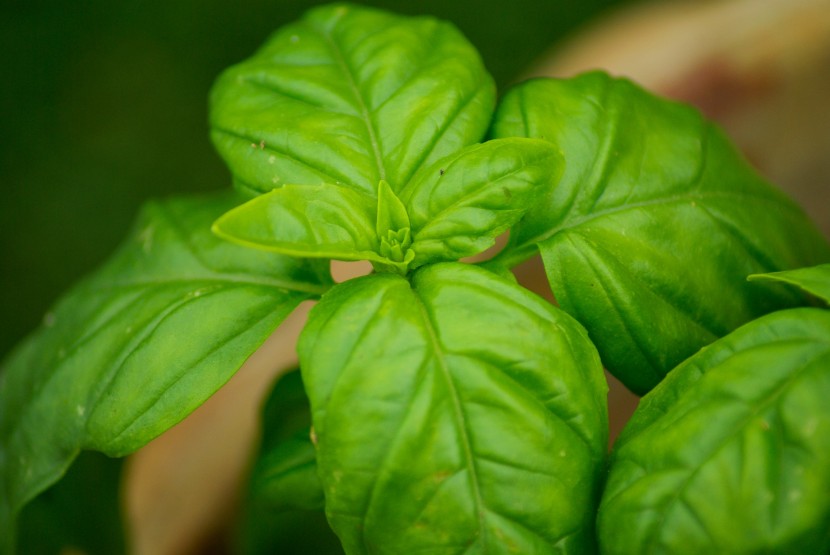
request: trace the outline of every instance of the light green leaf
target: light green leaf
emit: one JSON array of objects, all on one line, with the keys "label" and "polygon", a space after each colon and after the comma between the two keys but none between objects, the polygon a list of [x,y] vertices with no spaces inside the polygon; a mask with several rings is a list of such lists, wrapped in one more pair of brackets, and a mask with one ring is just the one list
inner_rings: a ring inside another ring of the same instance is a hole
[{"label": "light green leaf", "polygon": [[794,285],[828,303],[830,303],[830,263],[816,266],[787,271],[763,274],[755,274],[748,277],[749,281],[764,282],[780,282]]},{"label": "light green leaf", "polygon": [[420,171],[400,194],[411,220],[415,256],[412,267],[435,261],[449,261],[476,254],[492,245],[496,237],[520,219],[530,207],[544,195],[561,170],[562,161],[555,149],[546,141],[523,139],[503,139],[469,147],[447,157]]},{"label": "light green leaf", "polygon": [[465,146],[480,141],[488,127],[495,99],[494,85],[475,50],[453,25],[428,17],[405,17],[354,5],[329,5],[310,10],[302,20],[281,29],[250,59],[226,71],[215,84],[211,98],[211,136],[219,152],[230,167],[236,186],[252,194],[264,193],[281,184],[339,184],[374,197],[379,180],[385,180],[398,192],[422,164],[429,164]]},{"label": "light green leaf", "polygon": [[645,397],[618,440],[611,458],[610,473],[599,514],[598,526],[602,551],[608,555],[637,553],[732,554],[768,553],[787,554],[827,553],[830,548],[830,404],[830,311],[804,308],[777,312],[754,321],[708,347],[672,371],[663,382]]},{"label": "light green leaf", "polygon": [[285,186],[253,199],[225,214],[214,223],[213,230],[219,236],[246,246],[294,256],[347,260],[380,260],[378,241],[375,233],[376,205],[374,198],[336,185],[324,184],[315,186]]},{"label": "light green leaf", "polygon": [[44,319],[43,325],[6,360],[0,376],[0,527],[0,553],[11,552],[14,518],[23,505],[60,478],[81,449],[97,450],[114,457],[128,454],[177,423],[223,385],[271,332],[303,300],[317,296],[329,287],[324,266],[238,247],[220,240],[209,231],[212,220],[241,200],[235,195],[223,194],[206,197],[149,204],[143,212],[132,235],[107,264],[68,293]]},{"label": "light green leaf", "polygon": [[632,390],[641,393],[651,389],[670,369],[706,344],[765,312],[805,302],[802,294],[746,282],[746,275],[814,265],[830,260],[830,247],[799,207],[756,174],[729,143],[722,132],[689,107],[657,98],[626,80],[613,79],[601,73],[590,73],[571,80],[542,79],[528,82],[508,92],[497,113],[493,130],[495,137],[519,136],[546,139],[560,150],[567,163],[562,179],[511,231],[510,243],[493,265],[512,266],[534,254],[538,244],[554,294],[561,306],[585,325],[598,348],[606,366]]},{"label": "light green leaf", "polygon": [[349,554],[461,553],[590,553],[594,551],[594,521],[607,439],[606,387],[598,357],[582,328],[566,314],[513,283],[472,265],[449,263],[426,266],[413,274],[411,282],[392,274],[370,275],[335,286],[312,311],[298,348],[317,438],[319,475],[325,489],[327,516]]}]

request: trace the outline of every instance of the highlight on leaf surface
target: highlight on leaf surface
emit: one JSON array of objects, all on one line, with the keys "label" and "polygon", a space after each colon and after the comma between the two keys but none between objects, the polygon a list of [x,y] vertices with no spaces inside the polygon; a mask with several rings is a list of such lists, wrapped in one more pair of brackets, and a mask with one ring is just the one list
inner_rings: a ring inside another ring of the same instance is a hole
[{"label": "highlight on leaf surface", "polygon": [[627,80],[615,79],[601,73],[590,73],[569,80],[539,79],[523,83],[506,94],[494,118],[493,137],[532,137],[552,142],[566,160],[564,175],[512,230],[508,246],[490,265],[510,267],[540,250],[553,292],[561,306],[587,327],[608,369],[634,392],[644,393],[657,384],[670,369],[702,347],[748,321],[776,309],[803,304],[806,298],[797,292],[746,282],[746,275],[815,265],[830,260],[830,246],[800,209],[781,192],[757,176],[716,126],[703,119],[694,108],[657,98]]},{"label": "highlight on leaf surface", "polygon": [[60,478],[81,449],[100,451],[112,457],[131,453],[184,418],[227,381],[289,313],[302,301],[319,296],[331,285],[326,266],[243,248],[218,239],[210,231],[211,221],[240,201],[238,195],[225,192],[208,196],[151,203],[145,207],[130,237],[105,265],[67,293],[45,317],[43,325],[3,362],[0,380],[0,552],[12,551],[15,516],[28,501]]},{"label": "highlight on leaf surface", "polygon": [[411,281],[392,274],[376,274],[342,283],[332,289],[312,311],[298,348],[317,441],[318,469],[325,493],[327,517],[348,553],[482,552],[523,553],[592,552],[595,548],[594,522],[607,441],[606,385],[597,354],[580,325],[564,313],[515,284],[468,264],[449,263],[426,266],[412,274]]},{"label": "highlight on leaf surface", "polygon": [[406,186],[417,169],[484,138],[495,103],[495,87],[476,50],[453,25],[430,17],[405,17],[358,5],[326,5],[311,10],[299,21],[279,29],[253,57],[225,71],[211,92],[210,123],[213,142],[231,170],[236,186],[250,195],[265,193],[282,184],[334,184],[374,197],[378,182],[385,179],[396,192]]},{"label": "highlight on leaf surface", "polygon": [[662,383],[645,396],[614,447],[610,462],[610,472],[599,513],[598,525],[601,550],[608,555],[638,553],[793,553],[827,553],[830,546],[830,418],[830,311],[812,308],[783,310],[755,320],[709,346],[673,370]]}]

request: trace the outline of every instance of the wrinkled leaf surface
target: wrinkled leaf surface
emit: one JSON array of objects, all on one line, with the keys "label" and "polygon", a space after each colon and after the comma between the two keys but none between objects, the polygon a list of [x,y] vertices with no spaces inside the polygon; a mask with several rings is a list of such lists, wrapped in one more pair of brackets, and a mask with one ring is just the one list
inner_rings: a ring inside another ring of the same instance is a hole
[{"label": "wrinkled leaf surface", "polygon": [[252,58],[226,71],[216,83],[211,96],[211,135],[218,150],[229,166],[237,186],[251,194],[261,194],[283,184],[337,184],[374,196],[379,180],[385,180],[398,192],[422,164],[429,164],[465,146],[480,141],[486,131],[494,104],[494,86],[476,51],[453,25],[428,17],[405,17],[355,5],[331,5],[310,10],[302,20],[278,30]]},{"label": "wrinkled leaf surface", "polygon": [[244,249],[216,238],[210,231],[211,221],[241,200],[236,195],[222,195],[149,204],[143,212],[132,235],[107,264],[68,293],[44,319],[43,325],[6,360],[0,376],[0,534],[9,549],[15,513],[39,492],[58,480],[81,449],[101,451],[113,457],[130,453],[184,418],[224,384],[271,332],[301,301],[321,294],[329,286],[322,267],[273,254]]},{"label": "wrinkled leaf surface", "polygon": [[729,143],[723,133],[692,108],[656,98],[630,82],[593,72],[568,81],[545,79],[526,82],[507,94],[497,113],[492,133],[497,137],[521,136],[551,141],[565,158],[565,172],[548,196],[511,230],[510,244],[497,263],[510,267],[540,249],[551,286],[560,306],[586,325],[607,367],[633,391],[643,393],[655,385],[673,367],[705,345],[755,317],[776,309],[803,303],[803,297],[792,291],[746,283],[746,275],[815,265],[830,260],[830,247],[799,207],[754,172]]},{"label": "wrinkled leaf surface", "polygon": [[671,372],[665,380],[644,398],[616,444],[598,521],[601,549],[608,555],[638,553],[648,554],[775,553],[787,554],[826,553],[830,550],[830,384],[830,311],[811,308],[780,311],[752,322],[708,347]]},{"label": "wrinkled leaf surface", "polygon": [[597,355],[582,328],[567,315],[518,286],[487,271],[464,264],[450,263],[425,266],[409,280],[392,274],[373,275],[339,284],[314,308],[299,344],[302,373],[311,402],[313,423],[318,441],[318,466],[325,493],[327,516],[349,554],[378,553],[511,553],[532,554],[593,552],[596,501],[607,438],[606,387]]}]

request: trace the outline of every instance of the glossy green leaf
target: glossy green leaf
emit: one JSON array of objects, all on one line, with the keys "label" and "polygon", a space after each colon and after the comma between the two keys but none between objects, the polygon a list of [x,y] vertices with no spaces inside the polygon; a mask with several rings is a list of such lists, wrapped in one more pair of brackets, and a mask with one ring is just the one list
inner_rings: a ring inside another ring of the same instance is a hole
[{"label": "glossy green leaf", "polygon": [[809,308],[781,311],[753,321],[708,347],[675,369],[643,400],[615,446],[598,522],[601,549],[607,555],[636,553],[651,554],[773,553],[783,554],[827,553],[830,549],[830,345],[830,311]]},{"label": "glossy green leaf", "polygon": [[213,226],[214,232],[222,237],[246,246],[295,256],[347,260],[369,260],[378,259],[378,241],[375,234],[376,204],[375,198],[338,186],[325,184],[314,186],[285,186],[253,199],[223,215]]},{"label": "glossy green leaf", "polygon": [[541,198],[561,168],[561,159],[555,149],[545,141],[513,139],[491,141],[466,148],[422,169],[400,194],[409,214],[413,235],[414,267],[436,261],[449,261],[476,254],[492,245],[496,237],[521,218],[530,207]]},{"label": "glossy green leaf", "polygon": [[748,277],[749,281],[764,282],[779,282],[794,285],[816,297],[830,304],[830,263],[816,266],[787,271],[763,274],[756,274]]},{"label": "glossy green leaf", "polygon": [[311,418],[309,405],[299,372],[295,371],[281,377],[270,395],[263,412],[263,434],[262,445],[250,479],[249,495],[258,510],[278,511],[297,508],[306,510],[322,509],[324,502],[322,487],[317,474],[315,449],[310,437]]},{"label": "glossy green leaf", "polygon": [[241,200],[235,195],[226,194],[148,204],[129,239],[106,265],[69,292],[44,319],[43,325],[6,360],[0,376],[0,523],[1,553],[10,552],[14,517],[24,504],[59,479],[81,449],[98,450],[115,457],[130,453],[181,420],[224,384],[271,332],[302,300],[317,296],[329,287],[326,268],[289,258],[242,248],[217,239],[209,230],[212,220]]},{"label": "glossy green leaf", "polygon": [[469,144],[479,142],[486,131],[494,105],[494,86],[476,51],[453,25],[428,17],[405,17],[354,5],[329,5],[310,10],[300,21],[282,28],[250,59],[226,71],[215,84],[211,98],[211,136],[219,152],[230,167],[237,187],[257,195],[283,184],[339,184],[373,196],[380,180],[385,180],[398,192],[422,164],[429,164]]},{"label": "glossy green leaf", "polygon": [[606,387],[597,353],[581,327],[563,312],[511,282],[479,268],[458,263],[428,265],[414,273],[411,282],[393,274],[376,274],[342,283],[331,290],[312,311],[298,348],[317,439],[319,473],[325,491],[327,516],[349,554],[588,553],[594,552],[594,520],[607,439]]},{"label": "glossy green leaf", "polygon": [[533,80],[508,92],[497,113],[493,129],[495,137],[517,136],[547,139],[559,149],[567,162],[563,177],[547,196],[511,232],[510,244],[494,264],[511,266],[535,253],[538,244],[554,294],[560,305],[586,326],[608,368],[635,392],[646,392],[663,378],[666,372],[705,345],[755,317],[779,308],[803,303],[803,296],[789,290],[746,283],[746,275],[814,265],[830,260],[830,246],[793,202],[756,175],[718,128],[703,119],[695,109],[655,97],[626,80],[613,79],[601,73],[590,73],[571,80]]}]

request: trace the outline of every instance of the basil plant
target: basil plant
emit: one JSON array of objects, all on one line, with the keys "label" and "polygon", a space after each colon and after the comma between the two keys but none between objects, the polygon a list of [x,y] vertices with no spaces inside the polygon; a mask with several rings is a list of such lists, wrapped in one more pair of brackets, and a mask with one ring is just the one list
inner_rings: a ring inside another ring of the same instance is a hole
[{"label": "basil plant", "polygon": [[[234,187],[208,196],[157,201],[145,206],[131,235],[105,266],[72,289],[45,317],[42,325],[4,361],[0,390],[0,554],[34,552],[41,535],[18,532],[39,495],[58,482],[83,450],[124,457],[179,422],[215,392],[302,301],[317,300],[297,346],[300,369],[278,381],[263,412],[265,437],[253,469],[237,547],[244,553],[280,552],[370,554],[827,553],[830,543],[830,246],[792,201],[753,172],[720,130],[690,107],[655,97],[631,82],[596,72],[565,80],[539,79],[519,84],[499,98],[478,54],[453,25],[428,17],[403,17],[356,5],[320,6],[274,34],[256,54],[221,75],[211,93],[210,136],[231,172]],[[609,456],[605,368],[644,399]],[[556,303],[552,304],[517,283],[510,270],[540,252]],[[371,274],[335,284],[329,274],[330,260],[371,262]],[[507,246],[486,261],[469,263],[509,230]],[[298,521],[314,531],[287,540]]]}]

